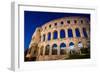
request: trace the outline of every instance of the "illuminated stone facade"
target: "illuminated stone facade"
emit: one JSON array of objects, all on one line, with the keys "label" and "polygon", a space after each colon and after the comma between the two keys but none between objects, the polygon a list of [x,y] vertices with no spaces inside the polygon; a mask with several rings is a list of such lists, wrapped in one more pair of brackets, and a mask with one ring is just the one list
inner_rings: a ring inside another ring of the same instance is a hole
[{"label": "illuminated stone facade", "polygon": [[34,33],[32,37],[32,39],[29,46],[29,50],[26,56],[26,57],[30,58],[31,57],[36,57],[36,60],[56,60],[68,58],[71,53],[72,55],[74,50],[75,53],[81,54],[81,50],[79,49],[84,48],[89,48],[90,46],[90,22],[88,18],[79,16],[78,17],[73,16],[71,17],[66,17],[53,20],[52,20],[49,22],[48,22],[40,27],[37,27],[35,32]]}]

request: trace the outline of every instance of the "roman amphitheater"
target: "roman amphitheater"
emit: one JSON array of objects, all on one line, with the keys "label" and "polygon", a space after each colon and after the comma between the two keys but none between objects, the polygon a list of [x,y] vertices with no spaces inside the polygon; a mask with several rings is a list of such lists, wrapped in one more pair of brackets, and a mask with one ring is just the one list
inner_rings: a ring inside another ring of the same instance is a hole
[{"label": "roman amphitheater", "polygon": [[81,49],[84,48],[90,49],[90,21],[87,17],[81,16],[68,16],[70,17],[65,17],[52,20],[44,24],[40,27],[37,27],[35,31],[32,36],[31,43],[30,41],[29,49],[26,56],[28,58],[35,57],[36,61],[53,60],[60,60],[69,58],[70,55],[75,53],[81,55],[82,53],[81,54]]}]

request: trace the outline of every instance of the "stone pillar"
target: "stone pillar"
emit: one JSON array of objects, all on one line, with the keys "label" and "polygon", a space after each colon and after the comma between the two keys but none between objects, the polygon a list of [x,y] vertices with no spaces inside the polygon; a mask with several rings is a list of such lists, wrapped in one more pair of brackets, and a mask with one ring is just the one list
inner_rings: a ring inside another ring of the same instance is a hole
[{"label": "stone pillar", "polygon": [[39,47],[37,51],[38,51],[37,54],[37,55],[36,58],[37,56],[36,60],[39,60],[40,52],[41,52],[41,48]]},{"label": "stone pillar", "polygon": [[45,47],[44,45],[43,52],[43,56],[45,56]]},{"label": "stone pillar", "polygon": [[65,35],[67,39],[68,37],[68,30],[69,29],[65,30]]},{"label": "stone pillar", "polygon": [[60,46],[58,46],[57,49],[57,55],[60,55]]},{"label": "stone pillar", "polygon": [[58,32],[58,39],[60,39],[60,30],[56,31]]},{"label": "stone pillar", "polygon": [[[57,55],[60,55],[60,41],[58,40],[57,45]],[[58,38],[59,40],[60,38],[60,30],[58,30]]]},{"label": "stone pillar", "polygon": [[88,36],[89,39],[90,37],[90,33],[88,28],[86,31],[86,32]]},{"label": "stone pillar", "polygon": [[41,49],[39,46],[38,53],[38,57],[40,55]]},{"label": "stone pillar", "polygon": [[31,54],[33,57],[34,55],[34,53],[35,49],[33,48],[32,47],[30,55]]},{"label": "stone pillar", "polygon": [[80,33],[81,37],[84,37],[83,33],[82,28],[79,28]]},{"label": "stone pillar", "polygon": [[51,40],[53,40],[53,32],[51,30]]},{"label": "stone pillar", "polygon": [[72,29],[73,37],[76,37],[75,28]]},{"label": "stone pillar", "polygon": [[48,33],[46,33],[45,36],[45,41],[49,40],[48,39]]},{"label": "stone pillar", "polygon": [[67,45],[66,43],[66,50],[65,48],[66,56],[68,54],[68,50]]},{"label": "stone pillar", "polygon": [[49,55],[52,55],[52,46],[50,44]]},{"label": "stone pillar", "polygon": [[41,35],[41,42],[43,42],[43,35]]}]

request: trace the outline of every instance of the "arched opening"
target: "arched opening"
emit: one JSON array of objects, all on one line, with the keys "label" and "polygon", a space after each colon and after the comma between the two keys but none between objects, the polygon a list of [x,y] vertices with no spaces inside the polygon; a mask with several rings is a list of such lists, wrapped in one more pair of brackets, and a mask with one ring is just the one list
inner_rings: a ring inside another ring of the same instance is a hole
[{"label": "arched opening", "polygon": [[61,21],[61,25],[65,24],[63,23],[65,22]]},{"label": "arched opening", "polygon": [[83,45],[80,41],[78,44],[79,49],[80,48],[84,47],[83,46]]},{"label": "arched opening", "polygon": [[86,28],[83,28],[83,34],[85,35],[83,36],[87,38],[88,36],[86,30]]},{"label": "arched opening", "polygon": [[48,36],[48,40],[51,40],[51,33],[49,31]]},{"label": "arched opening", "polygon": [[53,33],[53,39],[57,39],[58,37],[58,33],[59,32],[55,31]]},{"label": "arched opening", "polygon": [[44,46],[41,46],[40,49],[40,55],[43,55],[43,50]]},{"label": "arched opening", "polygon": [[53,44],[52,47],[52,55],[57,55],[57,44]]},{"label": "arched opening", "polygon": [[67,20],[67,24],[70,24],[70,20]]},{"label": "arched opening", "polygon": [[63,30],[60,30],[60,38],[65,38],[65,30],[61,29]]},{"label": "arched opening", "polygon": [[43,41],[45,41],[45,34],[43,34]]},{"label": "arched opening", "polygon": [[74,48],[74,43],[72,42],[69,43],[69,47],[72,51]]},{"label": "arched opening", "polygon": [[68,29],[68,37],[71,38],[73,37],[73,34],[72,29]]},{"label": "arched opening", "polygon": [[75,29],[76,37],[80,37],[80,32],[78,28]]},{"label": "arched opening", "polygon": [[50,45],[47,45],[45,48],[45,55],[49,55]]},{"label": "arched opening", "polygon": [[74,44],[75,43],[71,42],[69,44],[69,51],[70,49],[69,53],[72,55],[75,54]]},{"label": "arched opening", "polygon": [[66,46],[66,44],[65,43],[61,43],[60,46],[60,54],[63,55],[67,52],[65,52]]}]

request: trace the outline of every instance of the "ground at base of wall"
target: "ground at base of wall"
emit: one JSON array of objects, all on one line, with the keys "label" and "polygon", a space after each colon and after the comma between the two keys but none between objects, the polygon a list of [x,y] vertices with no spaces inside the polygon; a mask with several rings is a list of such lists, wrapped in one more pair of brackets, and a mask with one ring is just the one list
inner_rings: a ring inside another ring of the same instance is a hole
[{"label": "ground at base of wall", "polygon": [[90,58],[90,54],[88,52],[87,54],[83,54],[79,55],[75,54],[74,55],[70,55],[69,58],[64,59],[66,60],[71,59],[89,59]]},{"label": "ground at base of wall", "polygon": [[[59,60],[69,60],[82,59],[90,59],[90,53],[84,53],[86,54],[83,53],[81,54],[75,54],[69,55],[69,57],[61,59],[58,59]],[[35,58],[31,58],[29,61],[29,59],[24,62],[27,62],[36,61]],[[55,61],[53,60],[44,60],[45,61]],[[57,60],[57,59],[56,59],[56,60]],[[42,60],[42,61],[43,61],[43,60]]]},{"label": "ground at base of wall", "polygon": [[37,60],[36,57],[28,58],[25,57],[24,59],[26,59],[23,61],[28,62],[33,61],[48,61],[61,60],[68,60],[72,59],[70,60],[81,59],[90,59],[90,50],[89,49],[91,48],[83,48],[82,50],[81,48],[81,53],[80,54],[78,53],[73,52],[73,54],[68,53],[70,54],[68,55],[63,55],[57,56],[59,55],[55,55],[47,56],[49,55],[45,56],[39,56],[39,59]]}]

